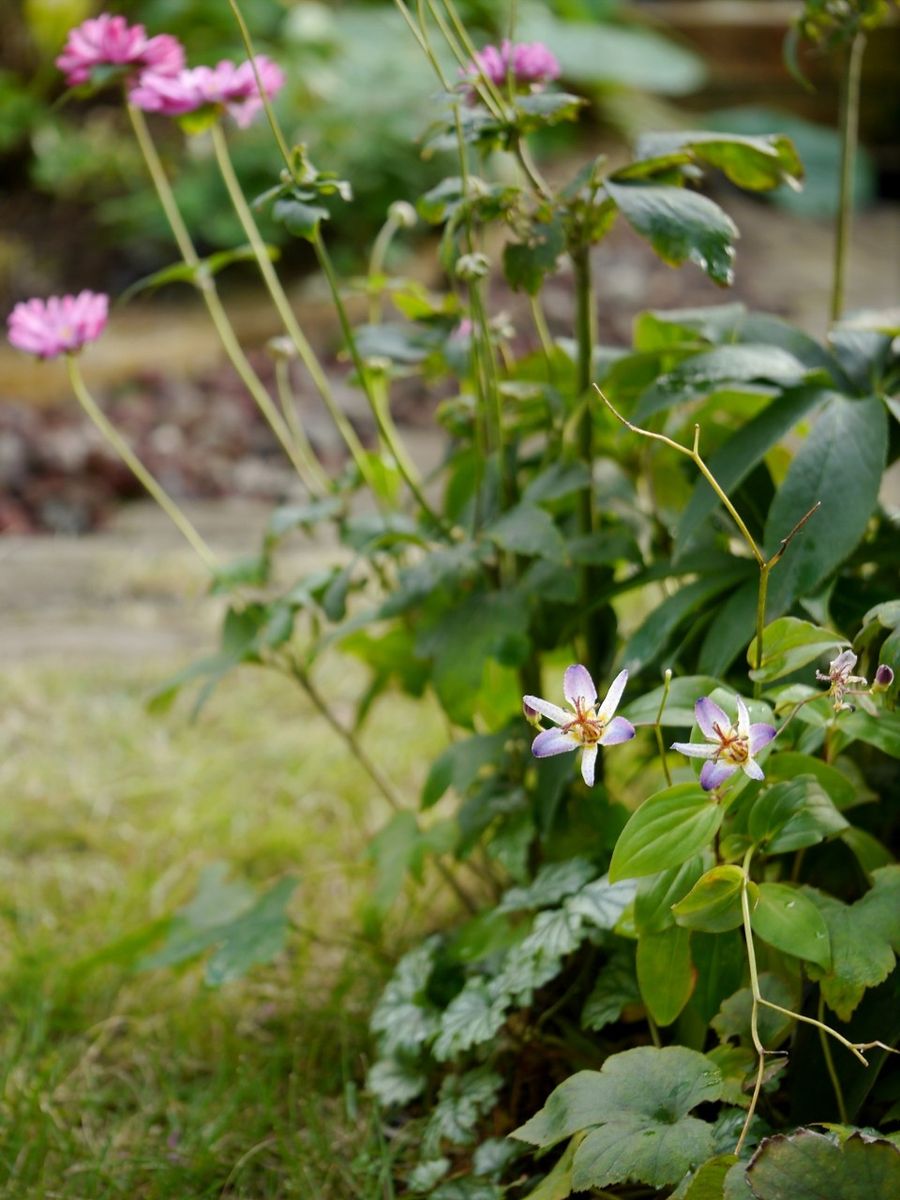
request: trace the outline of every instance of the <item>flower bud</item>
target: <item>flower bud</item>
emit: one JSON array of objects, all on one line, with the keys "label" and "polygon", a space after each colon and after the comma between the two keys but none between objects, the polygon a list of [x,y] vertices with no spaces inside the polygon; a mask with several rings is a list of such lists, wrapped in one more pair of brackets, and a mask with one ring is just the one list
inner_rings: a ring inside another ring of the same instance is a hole
[{"label": "flower bud", "polygon": [[271,357],[277,360],[285,360],[289,361],[297,358],[297,352],[291,340],[286,336],[275,336],[269,339],[266,344],[266,348]]},{"label": "flower bud", "polygon": [[490,262],[486,255],[479,252],[462,255],[458,260],[455,268],[457,277],[465,282],[473,282],[485,277],[490,271]]},{"label": "flower bud", "polygon": [[541,719],[540,714],[532,706],[528,704],[527,700],[523,699],[522,706],[523,714],[528,722],[537,728],[540,727]]},{"label": "flower bud", "polygon": [[418,221],[418,217],[415,208],[406,201],[399,200],[394,202],[389,206],[388,213],[389,219],[402,229],[411,229],[415,227]]},{"label": "flower bud", "polygon": [[886,664],[880,664],[876,671],[872,687],[872,691],[879,692],[885,691],[890,688],[894,680],[894,673],[891,667]]}]

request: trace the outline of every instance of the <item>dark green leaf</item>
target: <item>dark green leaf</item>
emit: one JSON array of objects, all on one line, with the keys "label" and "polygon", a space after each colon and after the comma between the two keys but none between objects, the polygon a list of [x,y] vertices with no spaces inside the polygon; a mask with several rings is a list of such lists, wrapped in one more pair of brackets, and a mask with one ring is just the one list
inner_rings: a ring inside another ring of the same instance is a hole
[{"label": "dark green leaf", "polygon": [[875,1139],[859,1131],[841,1144],[829,1136],[805,1128],[787,1137],[780,1135],[764,1140],[747,1169],[747,1176],[755,1200],[873,1200],[900,1195],[900,1149],[887,1140]]},{"label": "dark green leaf", "polygon": [[672,906],[685,897],[712,862],[712,855],[697,855],[677,867],[670,868],[654,876],[643,878],[639,883],[634,906],[634,916],[635,926],[639,934],[660,932],[676,923],[672,913]]},{"label": "dark green leaf", "polygon": [[695,980],[690,952],[691,931],[677,926],[673,926],[658,933],[643,934],[639,937],[636,957],[637,979],[644,1003],[657,1024],[664,1026],[671,1024],[682,1011],[690,998]]},{"label": "dark green leaf", "polygon": [[686,153],[689,159],[719,168],[737,186],[752,190],[770,190],[787,181],[795,182],[802,178],[803,166],[790,139],[782,135],[752,136],[705,131],[675,131],[642,135],[637,144],[635,156],[639,159],[650,159]]},{"label": "dark green leaf", "polygon": [[701,851],[712,839],[722,821],[722,811],[697,784],[680,784],[652,796],[633,814],[619,838],[613,853],[609,874],[612,881],[652,874],[670,867],[678,866]]},{"label": "dark green leaf", "polygon": [[769,853],[785,853],[813,845],[846,829],[848,825],[814,775],[801,775],[767,788],[757,797],[750,812],[748,823],[748,835]]},{"label": "dark green leaf", "polygon": [[486,535],[503,549],[519,554],[544,558],[560,564],[566,561],[566,545],[550,513],[534,504],[523,502],[508,511],[485,531]]},{"label": "dark green leaf", "polygon": [[556,905],[562,900],[574,893],[580,893],[587,883],[596,877],[597,868],[586,859],[572,858],[556,863],[548,863],[541,867],[531,884],[527,886],[508,889],[501,899],[500,911],[506,912],[529,911]]},{"label": "dark green leaf", "polygon": [[818,909],[796,886],[764,882],[759,885],[759,900],[751,915],[751,924],[754,931],[763,941],[789,954],[818,964],[827,969],[831,960],[829,936],[825,921]]},{"label": "dark green leaf", "polygon": [[810,663],[826,656],[834,657],[845,643],[838,634],[808,622],[791,617],[783,617],[767,625],[763,632],[763,655],[760,667],[756,669],[757,657],[757,644],[754,636],[747,651],[747,660],[751,667],[750,677],[756,681],[768,682],[789,674]]},{"label": "dark green leaf", "polygon": [[421,808],[427,809],[436,803],[451,786],[460,795],[464,794],[483,768],[495,762],[501,754],[507,738],[505,734],[491,734],[468,737],[452,744],[433,761],[424,785],[421,798]]},{"label": "dark green leaf", "polygon": [[[739,867],[732,865],[722,865],[714,868],[702,876],[687,895],[672,907],[672,912],[679,926],[711,933],[721,933],[738,927],[742,921],[742,909],[741,898],[743,889],[744,873]],[[757,887],[752,881],[749,885],[749,901],[752,908],[756,901]]]},{"label": "dark green leaf", "polygon": [[639,1004],[641,999],[635,972],[634,956],[632,950],[623,950],[614,954],[600,970],[593,988],[583,1007],[580,1020],[582,1028],[596,1032],[619,1020],[625,1007]]},{"label": "dark green leaf", "polygon": [[840,715],[839,728],[850,737],[863,741],[876,747],[892,757],[900,759],[900,712],[882,710],[876,718],[862,711]]},{"label": "dark green leaf", "polygon": [[771,556],[801,518],[820,500],[822,506],[792,543],[771,577],[769,596],[770,611],[781,612],[797,597],[809,594],[848,556],[862,537],[877,500],[887,445],[887,420],[883,404],[877,397],[854,401],[835,395],[823,410],[812,431],[796,455],[766,517],[765,552]]},{"label": "dark green leaf", "polygon": [[291,235],[313,242],[318,234],[320,222],[329,218],[328,210],[321,206],[292,197],[282,197],[275,202],[272,212],[274,220],[283,226]]},{"label": "dark green leaf", "polygon": [[733,243],[738,235],[737,228],[728,216],[711,200],[697,193],[678,188],[634,185],[616,185],[606,182],[605,189],[636,232],[647,239],[664,262],[677,267],[689,259],[708,273],[715,283],[725,286],[733,280]]}]

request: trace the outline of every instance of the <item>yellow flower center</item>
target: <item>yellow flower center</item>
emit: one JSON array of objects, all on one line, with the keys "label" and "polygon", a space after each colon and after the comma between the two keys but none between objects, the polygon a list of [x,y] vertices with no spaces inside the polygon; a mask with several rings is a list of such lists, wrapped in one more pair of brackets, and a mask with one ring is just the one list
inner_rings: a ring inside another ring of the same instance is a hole
[{"label": "yellow flower center", "polygon": [[720,743],[720,747],[714,758],[736,766],[740,766],[747,762],[750,756],[748,738],[742,736],[732,727],[725,732],[718,724],[714,723],[713,727]]},{"label": "yellow flower center", "polygon": [[605,721],[599,717],[593,708],[584,709],[580,701],[576,703],[576,717],[563,727],[563,732],[572,733],[581,744],[587,746],[596,745],[602,736],[606,725]]}]

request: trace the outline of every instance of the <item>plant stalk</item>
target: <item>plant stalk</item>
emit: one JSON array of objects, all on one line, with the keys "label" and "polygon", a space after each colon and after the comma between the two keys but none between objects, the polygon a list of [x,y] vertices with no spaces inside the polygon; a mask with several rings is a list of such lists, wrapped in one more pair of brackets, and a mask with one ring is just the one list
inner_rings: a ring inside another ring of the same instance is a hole
[{"label": "plant stalk", "polygon": [[846,267],[850,244],[853,209],[853,187],[858,144],[859,113],[863,56],[866,44],[866,34],[861,31],[855,34],[847,48],[841,82],[839,129],[841,144],[839,187],[839,201],[835,229],[833,272],[830,313],[832,323],[839,321],[843,315],[845,295]]},{"label": "plant stalk", "polygon": [[83,410],[104,438],[162,510],[170,519],[211,573],[216,574],[218,563],[216,556],[182,510],[140,460],[128,444],[111,423],[94,400],[85,383],[76,359],[72,354],[66,354],[66,360],[71,386]]}]

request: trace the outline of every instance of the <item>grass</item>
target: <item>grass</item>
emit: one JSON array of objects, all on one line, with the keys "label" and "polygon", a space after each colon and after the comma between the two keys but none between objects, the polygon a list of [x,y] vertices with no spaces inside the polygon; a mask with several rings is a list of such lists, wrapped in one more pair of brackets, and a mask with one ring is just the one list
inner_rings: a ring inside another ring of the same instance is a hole
[{"label": "grass", "polygon": [[[359,915],[372,884],[364,846],[388,815],[362,772],[298,692],[282,679],[249,669],[230,678],[194,725],[180,706],[164,717],[148,715],[143,698],[166,671],[16,667],[0,681],[0,1001],[0,1196],[23,1200],[278,1198],[381,1200],[394,1195],[389,1179],[392,1154],[359,1087],[367,1054],[366,1012],[388,969],[383,945],[359,937]],[[163,920],[193,895],[202,867],[221,860],[258,887],[289,871],[300,878],[290,916],[314,937],[295,931],[278,961],[216,991],[204,985],[201,965],[138,972],[133,964]],[[404,702],[391,699],[373,712],[366,742],[413,803],[428,758],[443,742],[437,718],[423,715]],[[345,710],[358,681],[343,662],[320,682]],[[405,920],[421,919],[406,905]]]}]

